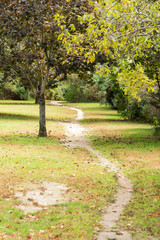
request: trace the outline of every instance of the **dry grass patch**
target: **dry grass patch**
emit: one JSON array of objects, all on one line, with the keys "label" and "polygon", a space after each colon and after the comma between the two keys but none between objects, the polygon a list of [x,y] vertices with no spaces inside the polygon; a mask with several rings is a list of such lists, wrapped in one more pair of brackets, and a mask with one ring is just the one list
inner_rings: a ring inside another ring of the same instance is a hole
[{"label": "dry grass patch", "polygon": [[[126,130],[130,130],[139,128],[140,129],[144,129],[144,124],[133,123],[129,123],[124,121],[118,122],[114,121],[116,122],[109,121],[111,122],[96,123],[98,122],[93,123],[85,122],[85,119],[84,122],[85,126],[86,126],[91,129],[93,134],[96,133],[96,135],[102,136],[106,136],[106,134],[112,135],[118,134],[116,135],[120,136],[122,135],[121,131]],[[151,126],[147,124],[145,126],[146,129],[151,129]]]},{"label": "dry grass patch", "polygon": [[150,152],[150,151],[146,153],[147,152],[142,152],[134,150],[130,151],[118,151],[117,149],[115,158],[118,158],[120,155],[123,160],[123,164],[126,164],[128,168],[133,168],[138,166],[139,167],[151,169],[152,168],[156,169],[160,169],[160,151],[158,150],[154,150]]}]

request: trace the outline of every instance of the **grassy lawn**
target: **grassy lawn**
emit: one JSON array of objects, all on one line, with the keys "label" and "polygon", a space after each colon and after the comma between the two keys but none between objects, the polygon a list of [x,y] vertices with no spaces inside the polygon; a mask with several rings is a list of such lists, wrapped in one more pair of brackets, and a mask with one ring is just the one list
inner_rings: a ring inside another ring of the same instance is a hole
[{"label": "grassy lawn", "polygon": [[134,189],[133,198],[129,205],[125,209],[118,224],[123,227],[134,233],[136,239],[149,239],[148,236],[151,235],[156,237],[160,237],[160,163],[160,136],[156,136],[152,127],[148,124],[126,121],[120,118],[115,110],[111,110],[104,106],[100,106],[97,104],[83,104],[73,104],[72,105],[83,109],[85,118],[81,123],[88,128],[92,129],[90,137],[89,137],[94,147],[100,150],[103,154],[105,156],[118,165],[121,169],[124,172],[131,178],[134,185]]},{"label": "grassy lawn", "polygon": [[[25,120],[29,118],[33,119],[37,119],[38,117],[39,110],[39,106],[32,101],[26,102],[28,101],[0,101],[0,113],[3,118],[14,117],[16,118],[20,116],[22,118],[20,119],[25,119]],[[56,106],[54,106],[54,108],[48,104],[47,106],[46,104],[46,112],[47,118],[48,120],[61,121],[70,121],[76,118],[76,112],[74,111],[68,111],[68,109],[66,108],[60,108]]]},{"label": "grassy lawn", "polygon": [[[106,172],[104,168],[93,164],[96,160],[93,156],[83,149],[68,149],[60,144],[59,140],[64,138],[64,130],[58,121],[72,121],[75,117],[75,112],[66,108],[51,106],[47,106],[47,122],[48,138],[38,138],[38,106],[33,104],[33,102],[26,102],[0,101],[0,196],[0,239],[15,240],[20,239],[24,240],[29,239],[41,240],[46,239],[57,239],[62,240],[71,239],[85,239],[89,240],[94,239],[97,232],[101,227],[99,223],[101,216],[101,211],[108,203],[113,201],[113,195],[116,191],[117,185],[114,174]],[[68,193],[69,201],[66,203],[47,207],[43,210],[32,214],[25,214],[15,206],[21,202],[15,198],[16,191],[26,191],[29,185],[41,182],[48,181],[66,184],[68,188]]]}]

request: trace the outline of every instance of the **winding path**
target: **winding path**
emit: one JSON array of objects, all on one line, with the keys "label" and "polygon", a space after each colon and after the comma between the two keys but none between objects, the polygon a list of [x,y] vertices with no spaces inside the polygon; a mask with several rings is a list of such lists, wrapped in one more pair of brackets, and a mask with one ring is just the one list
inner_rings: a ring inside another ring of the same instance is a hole
[{"label": "winding path", "polygon": [[131,234],[126,231],[124,231],[121,229],[116,228],[116,223],[118,220],[122,212],[124,207],[128,204],[131,198],[132,186],[132,185],[129,179],[121,172],[119,168],[112,163],[107,159],[103,157],[101,153],[93,148],[92,147],[89,143],[85,137],[87,135],[87,131],[81,126],[79,125],[78,121],[82,119],[83,119],[83,114],[82,110],[63,105],[59,103],[55,102],[51,102],[51,104],[66,107],[73,110],[77,111],[77,116],[76,120],[71,122],[72,123],[61,123],[64,125],[65,129],[66,138],[64,144],[64,145],[68,147],[75,148],[81,147],[85,148],[89,151],[97,156],[100,161],[100,163],[99,164],[103,166],[108,168],[108,169],[116,174],[118,181],[118,182],[120,186],[115,197],[115,202],[108,207],[106,207],[106,209],[102,217],[102,219],[101,223],[104,227],[104,231],[100,233],[97,237],[97,240],[131,240],[132,238]]}]

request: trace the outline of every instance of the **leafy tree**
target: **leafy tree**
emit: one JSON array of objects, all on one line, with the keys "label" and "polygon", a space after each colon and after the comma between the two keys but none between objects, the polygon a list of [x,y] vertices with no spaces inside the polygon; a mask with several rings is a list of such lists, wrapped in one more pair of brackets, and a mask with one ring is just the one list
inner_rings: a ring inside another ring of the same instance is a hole
[{"label": "leafy tree", "polygon": [[[94,9],[92,13],[86,13],[81,17],[80,15],[79,20],[81,24],[86,24],[86,29],[85,33],[81,35],[77,34],[76,29],[74,29],[74,35],[67,32],[63,33],[62,37],[66,36],[65,44],[69,53],[73,52],[80,55],[83,54],[88,62],[92,62],[96,60],[96,55],[100,53],[105,55],[106,60],[115,59],[117,63],[118,72],[125,72],[131,78],[128,78],[127,84],[123,83],[124,86],[127,86],[126,92],[132,90],[132,94],[136,97],[138,90],[142,87],[140,86],[145,84],[151,90],[157,81],[150,81],[150,79],[145,76],[144,71],[141,67],[140,62],[137,61],[139,57],[144,58],[147,50],[155,46],[156,53],[160,47],[160,36],[159,1],[150,1],[144,0],[140,1],[130,0],[122,0],[118,1],[112,0],[101,0],[97,2],[91,1],[89,2],[94,5]],[[98,66],[98,73],[102,75],[106,74],[107,76],[112,70],[109,64]],[[131,83],[135,72],[140,75],[141,78],[143,74],[143,83],[140,85],[140,78],[134,79],[134,84]],[[131,86],[132,87],[128,88],[128,81]],[[83,44],[85,41],[87,44]]]},{"label": "leafy tree", "polygon": [[[76,27],[74,30],[74,35],[67,32],[62,33],[61,37],[66,39],[64,43],[69,54],[73,53],[79,55],[84,55],[86,62],[95,62],[97,54],[105,55],[106,60],[106,64],[97,64],[96,70],[98,75],[105,77],[111,76],[114,71],[117,75],[117,79],[120,86],[126,95],[130,96],[131,100],[141,101],[141,89],[145,87],[150,94],[151,94],[159,88],[159,78],[160,68],[159,61],[160,37],[160,25],[159,10],[160,6],[159,1],[137,0],[100,0],[95,2],[91,0],[90,4],[94,6],[92,13],[85,12],[84,16],[79,16],[79,20],[81,24],[86,24],[86,31],[80,35],[76,33]],[[154,94],[158,102],[158,107],[160,103],[159,93]],[[109,64],[111,60],[117,64]]]},{"label": "leafy tree", "polygon": [[0,4],[0,67],[4,72],[4,77],[6,78],[10,75],[16,75],[20,77],[24,83],[29,83],[35,96],[39,99],[40,107],[40,119],[39,136],[47,136],[45,118],[45,99],[44,95],[46,87],[51,85],[54,79],[59,79],[65,78],[67,72],[79,69],[87,69],[82,60],[84,56],[71,55],[66,57],[66,49],[63,45],[63,40],[59,36],[66,28],[70,32],[72,32],[72,23],[76,26],[78,32],[83,32],[84,27],[77,21],[77,16],[84,14],[84,10],[91,11],[91,6],[89,6],[87,0],[74,0],[69,2],[66,0],[14,0],[16,1],[8,0],[2,0]]}]

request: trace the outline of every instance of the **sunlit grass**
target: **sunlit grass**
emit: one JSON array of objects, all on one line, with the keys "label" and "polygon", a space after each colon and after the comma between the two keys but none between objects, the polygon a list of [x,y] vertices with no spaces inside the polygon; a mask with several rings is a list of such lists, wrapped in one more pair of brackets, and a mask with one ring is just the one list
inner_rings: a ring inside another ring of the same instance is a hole
[{"label": "sunlit grass", "polygon": [[90,129],[90,139],[94,147],[98,149],[108,158],[119,166],[131,179],[134,185],[133,199],[125,209],[123,214],[121,217],[119,224],[122,228],[126,228],[132,232],[137,238],[135,239],[150,239],[149,236],[152,235],[157,237],[160,236],[160,215],[159,211],[160,201],[160,193],[159,189],[160,185],[160,136],[155,135],[154,129],[151,125],[132,121],[125,121],[119,117],[115,110],[111,110],[104,106],[99,106],[96,104],[71,104],[82,108],[84,111],[84,120],[80,121],[83,125]]},{"label": "sunlit grass", "polygon": [[[62,107],[48,106],[47,120],[48,138],[37,138],[38,130],[38,113],[37,106],[30,104],[9,104],[0,104],[0,176],[0,239],[14,240],[21,239],[23,240],[28,239],[58,239],[62,240],[79,239],[94,239],[97,232],[100,228],[101,211],[109,202],[113,201],[113,196],[116,190],[117,184],[114,174],[106,172],[104,168],[94,164],[96,161],[95,157],[83,149],[69,149],[61,145],[59,140],[64,138],[64,129],[57,120],[68,121],[74,119],[75,112]],[[44,181],[51,181],[66,184],[69,189],[69,203],[48,207],[44,210],[33,214],[25,214],[14,206],[20,202],[13,195],[18,191],[25,191],[31,183],[38,183]]]}]

